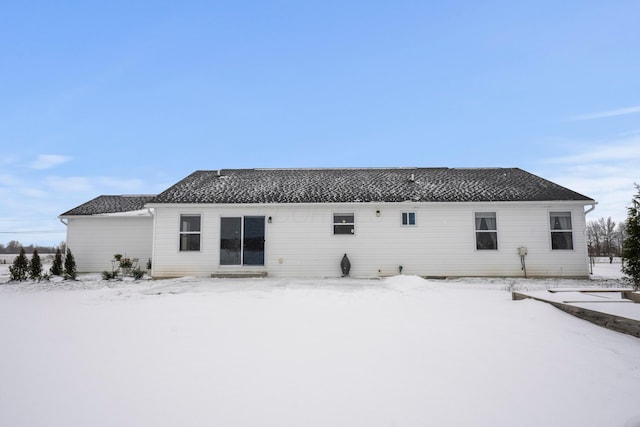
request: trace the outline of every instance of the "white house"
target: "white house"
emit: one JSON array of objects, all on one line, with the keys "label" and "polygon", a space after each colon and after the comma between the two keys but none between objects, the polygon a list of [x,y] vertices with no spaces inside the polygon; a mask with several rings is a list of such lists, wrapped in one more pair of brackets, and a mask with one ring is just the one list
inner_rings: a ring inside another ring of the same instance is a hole
[{"label": "white house", "polygon": [[117,252],[153,260],[151,273],[154,277],[238,275],[266,275],[276,277],[333,277],[342,275],[340,262],[346,254],[351,266],[350,276],[375,277],[398,274],[440,277],[477,276],[520,276],[537,277],[585,277],[589,275],[585,214],[595,206],[595,200],[517,168],[452,169],[448,168],[362,168],[358,169],[256,169],[197,171],[135,209],[105,213],[97,209],[78,212],[82,205],[60,216],[68,221],[68,245],[74,251],[80,271],[97,271]]},{"label": "white house", "polygon": [[67,246],[72,250],[79,272],[95,272],[110,271],[113,266],[111,262],[116,254],[121,254],[126,257],[138,259],[144,266],[152,256],[153,218],[149,210],[144,208],[145,204],[153,199],[153,195],[128,195],[124,196],[100,196],[60,215],[60,217],[67,226]]}]

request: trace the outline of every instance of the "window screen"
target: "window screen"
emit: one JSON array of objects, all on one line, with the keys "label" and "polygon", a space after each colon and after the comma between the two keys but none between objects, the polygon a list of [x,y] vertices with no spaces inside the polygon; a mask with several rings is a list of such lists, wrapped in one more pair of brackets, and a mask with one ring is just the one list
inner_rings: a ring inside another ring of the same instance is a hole
[{"label": "window screen", "polygon": [[179,251],[200,251],[201,216],[200,215],[180,215],[180,236]]},{"label": "window screen", "polygon": [[571,212],[551,212],[550,215],[551,242],[552,246],[552,250],[573,250],[572,227]]},{"label": "window screen", "polygon": [[497,240],[497,229],[496,212],[475,212],[475,219],[476,241],[476,250],[497,250],[498,243]]},{"label": "window screen", "polygon": [[343,234],[354,234],[355,230],[354,214],[334,214],[333,219],[333,231],[334,235]]}]

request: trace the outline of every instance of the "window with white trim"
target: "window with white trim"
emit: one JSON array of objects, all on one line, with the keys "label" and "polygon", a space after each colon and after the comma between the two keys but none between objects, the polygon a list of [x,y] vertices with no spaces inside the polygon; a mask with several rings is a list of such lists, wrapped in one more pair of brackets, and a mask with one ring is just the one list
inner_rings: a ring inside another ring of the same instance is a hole
[{"label": "window with white trim", "polygon": [[416,223],[416,216],[415,212],[402,212],[402,225],[415,225]]},{"label": "window with white trim", "polygon": [[498,250],[496,212],[475,212],[476,250]]},{"label": "window with white trim", "polygon": [[346,213],[344,214],[333,214],[333,235],[354,234],[355,228],[354,213]]},{"label": "window with white trim", "polygon": [[190,215],[180,215],[179,251],[200,251],[201,223],[201,216],[189,214]]},{"label": "window with white trim", "polygon": [[550,220],[551,244],[552,250],[573,250],[573,238],[572,227],[571,212],[550,212]]}]

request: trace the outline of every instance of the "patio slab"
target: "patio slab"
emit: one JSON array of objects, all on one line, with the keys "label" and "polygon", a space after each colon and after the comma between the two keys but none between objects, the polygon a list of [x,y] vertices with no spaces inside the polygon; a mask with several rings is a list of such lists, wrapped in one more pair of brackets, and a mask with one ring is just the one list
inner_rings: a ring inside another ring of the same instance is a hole
[{"label": "patio slab", "polygon": [[628,288],[614,289],[609,288],[603,289],[587,288],[589,289],[556,289],[544,291],[516,291],[512,293],[512,299],[517,300],[529,298],[548,303],[572,315],[610,329],[640,338],[640,304],[635,303],[630,297],[635,299],[636,293],[631,292]]}]

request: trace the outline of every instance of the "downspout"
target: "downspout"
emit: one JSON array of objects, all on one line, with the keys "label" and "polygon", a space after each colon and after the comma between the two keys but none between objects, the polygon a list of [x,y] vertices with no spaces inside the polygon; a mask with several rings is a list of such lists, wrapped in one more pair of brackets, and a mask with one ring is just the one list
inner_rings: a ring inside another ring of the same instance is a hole
[{"label": "downspout", "polygon": [[151,277],[153,277],[154,276],[155,262],[154,258],[155,254],[155,250],[156,228],[156,218],[154,213],[155,209],[153,208],[148,207],[146,208],[148,212],[153,219],[152,224],[152,240],[151,257],[150,262],[151,260],[151,271],[148,272]]},{"label": "downspout", "polygon": [[64,243],[66,248],[68,248],[68,219],[67,219],[66,223],[65,220],[63,218],[59,217],[58,216],[59,221],[67,228],[65,235]]},{"label": "downspout", "polygon": [[[590,269],[590,274],[593,274],[593,268],[594,260],[591,253],[590,247],[590,243],[589,241],[588,253],[588,257]],[[586,222],[586,215],[591,212],[595,209],[598,203],[599,202],[595,201],[594,202],[588,210],[584,211],[584,212],[585,224]],[[585,229],[585,240],[587,237],[586,235],[587,231],[585,227]]]},{"label": "downspout", "polygon": [[584,212],[585,218],[587,214],[593,211],[598,203],[599,202],[595,201],[594,202],[588,210],[584,211]]}]

